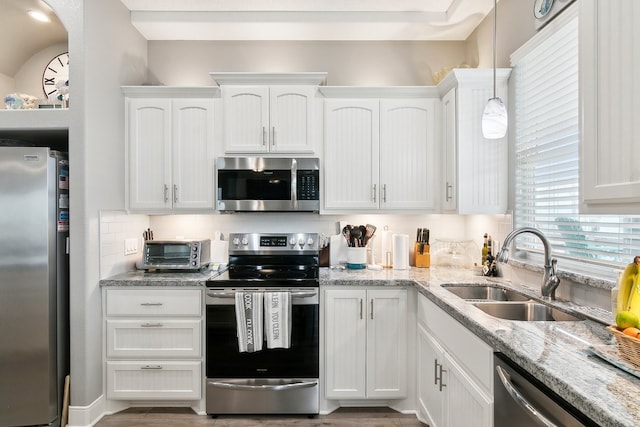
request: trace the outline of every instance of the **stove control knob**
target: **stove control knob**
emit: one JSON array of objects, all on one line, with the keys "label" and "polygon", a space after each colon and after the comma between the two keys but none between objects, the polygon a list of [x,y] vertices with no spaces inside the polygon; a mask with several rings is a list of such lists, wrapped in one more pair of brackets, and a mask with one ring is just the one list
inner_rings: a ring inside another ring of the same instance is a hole
[{"label": "stove control knob", "polygon": [[234,237],[232,242],[234,246],[238,247],[240,242],[240,241],[238,237]]},{"label": "stove control knob", "polygon": [[244,246],[248,245],[248,239],[245,237],[243,237],[242,240],[242,245]]},{"label": "stove control knob", "polygon": [[289,245],[293,248],[295,246],[296,242],[295,238],[292,237],[289,241]]},{"label": "stove control knob", "polygon": [[300,249],[303,249],[305,244],[305,240],[302,238],[301,237],[298,241],[298,246],[299,244]]},{"label": "stove control knob", "polygon": [[314,242],[315,241],[311,238],[310,237],[307,241],[307,245],[311,247],[313,246]]}]

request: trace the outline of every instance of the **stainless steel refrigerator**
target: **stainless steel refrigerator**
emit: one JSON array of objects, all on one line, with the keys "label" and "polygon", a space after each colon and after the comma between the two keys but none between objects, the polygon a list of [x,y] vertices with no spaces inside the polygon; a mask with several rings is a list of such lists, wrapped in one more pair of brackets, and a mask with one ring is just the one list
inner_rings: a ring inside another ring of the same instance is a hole
[{"label": "stainless steel refrigerator", "polygon": [[68,206],[69,198],[68,161],[66,155],[43,147],[0,146],[0,426],[60,425],[64,380],[69,371],[69,313]]}]

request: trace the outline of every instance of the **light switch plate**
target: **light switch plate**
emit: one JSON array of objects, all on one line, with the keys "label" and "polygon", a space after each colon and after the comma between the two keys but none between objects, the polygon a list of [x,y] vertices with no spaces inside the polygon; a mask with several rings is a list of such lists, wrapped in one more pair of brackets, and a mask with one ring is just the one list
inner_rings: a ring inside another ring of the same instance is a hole
[{"label": "light switch plate", "polygon": [[129,238],[124,240],[124,253],[125,255],[129,255],[136,254],[138,251],[138,239],[136,238]]}]

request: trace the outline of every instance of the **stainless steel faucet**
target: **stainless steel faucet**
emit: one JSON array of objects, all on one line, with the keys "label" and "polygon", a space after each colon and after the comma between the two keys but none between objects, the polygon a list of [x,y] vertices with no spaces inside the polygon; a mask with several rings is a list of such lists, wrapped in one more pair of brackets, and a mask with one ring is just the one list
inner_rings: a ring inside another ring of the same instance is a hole
[{"label": "stainless steel faucet", "polygon": [[561,280],[557,277],[557,259],[551,258],[551,244],[545,235],[538,229],[530,227],[523,227],[514,230],[507,235],[504,241],[501,249],[496,258],[497,261],[507,263],[509,255],[509,247],[514,238],[523,233],[531,233],[539,237],[543,244],[544,250],[544,272],[543,281],[541,289],[541,293],[544,298],[555,300],[555,292]]}]

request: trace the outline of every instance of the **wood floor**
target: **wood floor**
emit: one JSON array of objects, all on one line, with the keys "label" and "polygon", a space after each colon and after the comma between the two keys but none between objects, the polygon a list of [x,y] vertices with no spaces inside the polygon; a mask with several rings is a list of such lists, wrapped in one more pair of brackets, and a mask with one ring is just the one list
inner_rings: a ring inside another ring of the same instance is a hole
[{"label": "wood floor", "polygon": [[162,426],[181,427],[199,427],[204,426],[227,427],[236,427],[265,426],[273,427],[286,426],[299,426],[318,427],[322,426],[349,427],[421,427],[426,425],[419,422],[414,415],[405,415],[386,408],[342,408],[328,415],[322,415],[311,419],[305,416],[220,416],[216,418],[196,415],[188,408],[131,408],[124,411],[103,417],[94,427],[158,427]]}]

